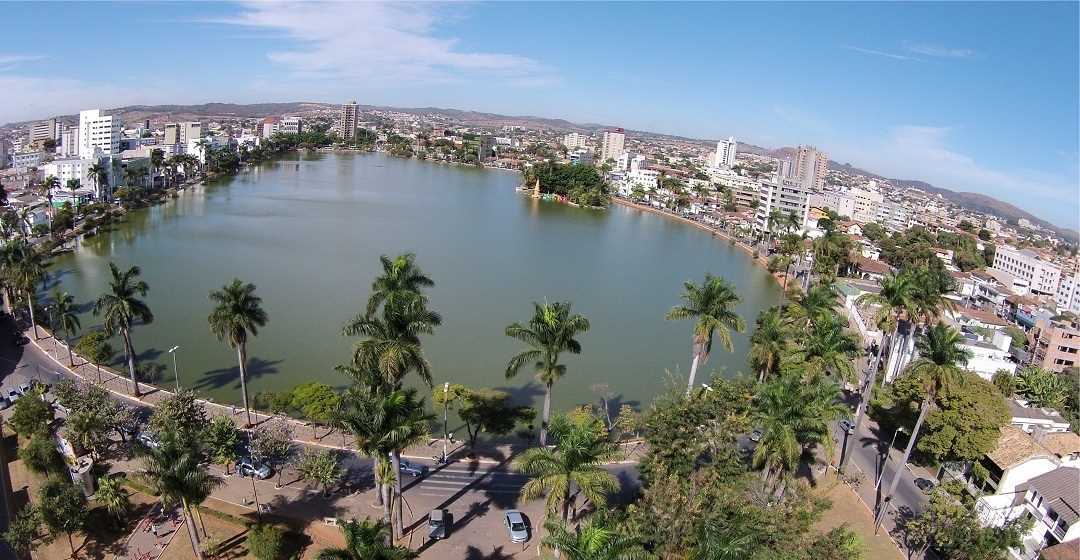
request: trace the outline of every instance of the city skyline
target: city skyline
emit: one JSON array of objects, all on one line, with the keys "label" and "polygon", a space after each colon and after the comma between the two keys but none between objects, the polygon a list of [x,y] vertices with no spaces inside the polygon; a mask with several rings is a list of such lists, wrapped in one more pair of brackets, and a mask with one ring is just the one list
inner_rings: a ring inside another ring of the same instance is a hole
[{"label": "city skyline", "polygon": [[[896,178],[920,179],[951,190],[980,192],[1012,203],[1060,225],[1076,229],[1080,210],[1077,129],[1077,4],[967,5],[690,4],[662,10],[653,5],[478,4],[460,5],[336,4],[315,8],[308,4],[180,4],[6,5],[12,29],[0,43],[0,90],[9,101],[0,110],[0,123],[74,113],[81,107],[161,103],[315,101],[401,106],[438,106],[507,114],[527,114],[701,138],[733,137],[766,147],[816,144],[836,160]],[[135,48],[133,41],[102,42],[90,57],[75,31],[82,25],[107,25],[128,31],[166,27],[183,42],[176,51]],[[47,16],[57,31],[55,42],[34,41],[32,22]]]}]

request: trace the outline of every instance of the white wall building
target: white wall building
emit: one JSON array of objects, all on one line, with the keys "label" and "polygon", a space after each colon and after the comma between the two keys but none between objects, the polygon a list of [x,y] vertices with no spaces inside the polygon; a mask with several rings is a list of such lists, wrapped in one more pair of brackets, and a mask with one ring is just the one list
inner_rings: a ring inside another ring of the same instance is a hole
[{"label": "white wall building", "polygon": [[619,128],[612,131],[605,131],[602,136],[601,148],[599,160],[600,164],[610,159],[615,160],[624,152],[625,134],[623,128]]},{"label": "white wall building", "polygon": [[79,125],[79,146],[78,155],[82,158],[93,158],[98,149],[102,155],[112,156],[120,152],[120,144],[122,125],[120,117],[103,115],[99,109],[81,111]]},{"label": "white wall building", "polygon": [[1015,278],[1028,281],[1030,291],[1040,294],[1057,296],[1062,271],[1057,265],[1040,259],[1036,253],[1027,249],[1021,250],[1003,244],[996,247],[994,262],[992,268],[1005,273]]},{"label": "white wall building", "polygon": [[714,167],[730,168],[735,165],[737,150],[737,140],[733,137],[729,137],[728,139],[719,141],[717,144],[716,152],[714,156]]},{"label": "white wall building", "polygon": [[286,116],[281,119],[279,127],[279,132],[286,134],[300,134],[302,131],[302,119],[298,116]]},{"label": "white wall building", "polygon": [[564,136],[562,140],[563,145],[569,150],[574,150],[584,148],[586,147],[586,136],[576,132],[572,132]]},{"label": "white wall building", "polygon": [[1076,314],[1080,314],[1080,275],[1076,271],[1071,272],[1063,272],[1060,277],[1059,286],[1055,297],[1057,305],[1057,312],[1063,312],[1068,311]]},{"label": "white wall building", "polygon": [[971,354],[967,362],[963,367],[968,371],[975,373],[988,382],[997,371],[1004,370],[1013,373],[1016,369],[1016,363],[1010,359],[1009,350],[1012,340],[1010,336],[1000,331],[995,331],[989,341],[975,335],[965,335],[962,347]]},{"label": "white wall building", "polygon": [[810,192],[808,187],[801,182],[789,179],[777,178],[773,180],[762,182],[759,194],[759,204],[755,218],[755,230],[762,231],[767,229],[767,224],[770,214],[774,211],[778,211],[785,216],[793,214],[797,217],[801,228],[806,227],[810,204]]}]

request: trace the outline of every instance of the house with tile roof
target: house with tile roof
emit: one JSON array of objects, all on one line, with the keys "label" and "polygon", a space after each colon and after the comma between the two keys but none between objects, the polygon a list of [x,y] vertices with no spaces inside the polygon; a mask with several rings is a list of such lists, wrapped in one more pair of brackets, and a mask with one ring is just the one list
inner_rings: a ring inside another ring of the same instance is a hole
[{"label": "house with tile roof", "polygon": [[1080,467],[1060,467],[1035,477],[1017,486],[1012,495],[1001,495],[997,501],[979,499],[976,509],[981,522],[987,526],[999,526],[1023,516],[1033,520],[1032,529],[1024,536],[1022,548],[1011,551],[1014,557],[1022,559],[1035,559],[1043,549],[1080,539]]}]

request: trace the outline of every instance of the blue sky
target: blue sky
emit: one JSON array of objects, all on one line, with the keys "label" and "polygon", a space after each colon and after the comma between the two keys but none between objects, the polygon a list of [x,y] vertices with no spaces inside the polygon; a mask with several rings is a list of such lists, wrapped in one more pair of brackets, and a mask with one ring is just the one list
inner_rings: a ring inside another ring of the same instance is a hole
[{"label": "blue sky", "polygon": [[705,4],[583,3],[328,4],[146,3],[3,4],[5,28],[0,38],[0,122],[38,118],[90,107],[164,103],[292,101],[343,101],[402,106],[434,106],[564,118],[703,138],[736,137],[768,148],[813,142],[838,160],[891,176],[925,180],[947,188],[985,193],[1006,200],[1061,225],[1077,228],[1080,217],[1080,149],[1078,145],[1080,48],[1078,3]]}]

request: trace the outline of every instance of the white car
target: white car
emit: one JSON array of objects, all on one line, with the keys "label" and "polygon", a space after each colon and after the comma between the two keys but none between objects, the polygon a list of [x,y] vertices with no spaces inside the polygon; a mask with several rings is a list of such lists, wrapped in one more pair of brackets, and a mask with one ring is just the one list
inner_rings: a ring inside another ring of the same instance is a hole
[{"label": "white car", "polygon": [[510,510],[505,512],[505,522],[510,538],[513,543],[523,543],[529,540],[529,532],[528,525],[522,513],[517,510]]},{"label": "white car", "polygon": [[272,475],[272,471],[270,467],[264,464],[256,462],[250,458],[244,458],[237,462],[236,468],[237,476],[246,477],[253,476],[261,480],[266,480]]}]

